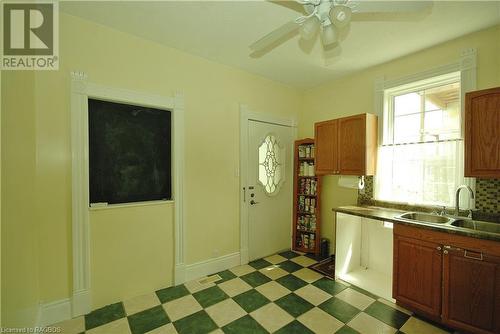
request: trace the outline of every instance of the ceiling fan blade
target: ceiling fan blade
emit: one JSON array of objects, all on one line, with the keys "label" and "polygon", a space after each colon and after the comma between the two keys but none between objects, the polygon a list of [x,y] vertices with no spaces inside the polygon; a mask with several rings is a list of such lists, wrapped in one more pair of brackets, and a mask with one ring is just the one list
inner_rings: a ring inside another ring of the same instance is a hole
[{"label": "ceiling fan blade", "polygon": [[296,33],[300,26],[299,24],[292,20],[278,28],[273,31],[252,44],[248,47],[255,52],[260,52],[266,50],[264,49],[273,48],[280,44],[292,36],[292,33]]},{"label": "ceiling fan blade", "polygon": [[294,0],[268,0],[269,2],[288,8],[298,12],[301,14],[304,14],[305,10],[303,5]]},{"label": "ceiling fan blade", "polygon": [[351,17],[351,21],[360,22],[390,21],[417,21],[422,19],[429,14],[426,12],[390,12],[386,13],[378,12],[368,12],[366,13],[353,13]]},{"label": "ceiling fan blade", "polygon": [[353,10],[354,13],[393,13],[416,12],[424,12],[430,10],[433,6],[433,1],[349,1],[349,5]]}]

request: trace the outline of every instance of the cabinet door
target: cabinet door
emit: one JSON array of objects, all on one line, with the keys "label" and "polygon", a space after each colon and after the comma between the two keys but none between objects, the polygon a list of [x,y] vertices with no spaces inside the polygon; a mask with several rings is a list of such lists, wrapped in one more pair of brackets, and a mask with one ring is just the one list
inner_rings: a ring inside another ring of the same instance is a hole
[{"label": "cabinet door", "polygon": [[399,302],[415,310],[418,310],[437,320],[440,318],[441,310],[441,290],[442,268],[442,253],[440,244],[405,237],[394,234],[393,292],[393,297]]},{"label": "cabinet door", "polygon": [[500,178],[500,88],[486,90],[468,93],[466,96],[465,127],[465,176],[472,177],[491,177]]},{"label": "cabinet door", "polygon": [[476,333],[500,333],[500,258],[484,254],[447,246],[444,251],[443,292],[443,322],[451,326],[460,328]]},{"label": "cabinet door", "polygon": [[320,175],[331,174],[338,174],[338,156],[337,152],[338,146],[338,120],[332,120],[330,121],[320,122],[315,124],[315,137],[316,153],[315,164],[316,174]]},{"label": "cabinet door", "polygon": [[347,175],[365,175],[366,167],[366,114],[365,114],[338,119],[339,142],[338,149],[340,174]]}]

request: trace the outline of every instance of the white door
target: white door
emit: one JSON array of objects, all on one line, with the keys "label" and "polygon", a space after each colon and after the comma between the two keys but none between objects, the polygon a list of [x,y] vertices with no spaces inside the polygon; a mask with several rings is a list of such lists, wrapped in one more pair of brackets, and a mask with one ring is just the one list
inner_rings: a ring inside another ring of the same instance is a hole
[{"label": "white door", "polygon": [[289,248],[291,244],[291,239],[293,179],[292,174],[293,131],[292,127],[273,124],[250,120],[248,124],[248,167],[246,201],[248,208],[248,246],[249,260],[261,258]]}]

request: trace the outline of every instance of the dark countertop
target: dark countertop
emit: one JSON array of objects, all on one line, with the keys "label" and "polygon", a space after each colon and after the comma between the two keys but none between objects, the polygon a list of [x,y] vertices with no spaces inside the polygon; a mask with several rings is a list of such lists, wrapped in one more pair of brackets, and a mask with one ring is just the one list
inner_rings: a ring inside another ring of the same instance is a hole
[{"label": "dark countertop", "polygon": [[334,212],[349,214],[363,217],[373,219],[423,228],[436,231],[461,235],[467,236],[475,238],[496,241],[500,241],[500,234],[486,232],[469,229],[461,228],[445,224],[438,224],[404,220],[396,218],[396,216],[409,211],[404,211],[395,209],[371,206],[342,206],[333,209]]}]

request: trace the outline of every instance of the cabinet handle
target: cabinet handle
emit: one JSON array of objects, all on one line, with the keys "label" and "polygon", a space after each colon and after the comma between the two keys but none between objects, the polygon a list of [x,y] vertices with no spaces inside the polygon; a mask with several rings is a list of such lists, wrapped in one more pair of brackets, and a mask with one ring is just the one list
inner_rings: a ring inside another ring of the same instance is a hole
[{"label": "cabinet handle", "polygon": [[442,248],[439,246],[438,246],[435,248],[439,251],[441,251]]},{"label": "cabinet handle", "polygon": [[446,250],[443,251],[444,254],[448,254],[448,251]]},{"label": "cabinet handle", "polygon": [[445,245],[444,248],[446,250],[451,250],[460,251],[463,249],[455,247],[454,247],[447,245]]},{"label": "cabinet handle", "polygon": [[483,259],[483,253],[474,253],[472,254],[477,254],[480,256],[473,256],[469,255],[468,251],[466,249],[464,252],[464,257],[467,258],[471,259],[476,260],[482,261]]}]

